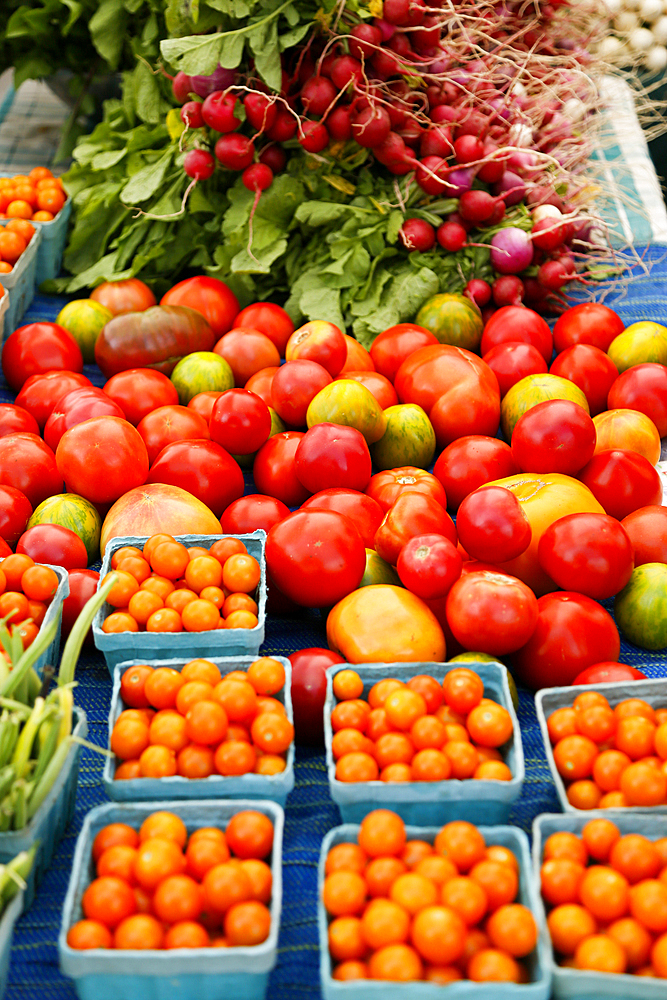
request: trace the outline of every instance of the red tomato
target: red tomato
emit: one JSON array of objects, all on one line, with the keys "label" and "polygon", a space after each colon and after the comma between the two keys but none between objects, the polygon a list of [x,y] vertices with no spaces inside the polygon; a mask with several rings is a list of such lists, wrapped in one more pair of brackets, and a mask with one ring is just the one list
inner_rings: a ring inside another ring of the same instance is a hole
[{"label": "red tomato", "polygon": [[624,518],[621,523],[629,538],[633,547],[635,567],[650,562],[660,562],[667,563],[667,507],[660,505],[648,505],[635,510]]},{"label": "red tomato", "polygon": [[569,685],[582,670],[603,660],[617,661],[620,650],[620,637],[613,618],[599,603],[579,593],[562,591],[544,595],[538,599],[538,619],[533,634],[523,647],[514,654],[512,659],[522,683],[534,690],[544,687]]},{"label": "red tomato", "polygon": [[589,405],[590,415],[594,416],[607,409],[607,396],[612,385],[617,378],[619,372],[613,362],[606,353],[593,345],[580,343],[566,349],[556,356],[549,370],[551,373],[570,380],[580,388],[586,397]]},{"label": "red tomato", "polygon": [[183,440],[169,443],[161,451],[153,463],[146,479],[146,483],[163,483],[182,488],[203,502],[219,518],[232,501],[242,497],[245,486],[243,473],[238,464],[225,449],[213,441],[201,440]]},{"label": "red tomato", "polygon": [[10,485],[0,485],[0,538],[4,539],[9,545],[14,546],[22,534],[33,511],[31,503],[22,491]]},{"label": "red tomato", "polygon": [[9,555],[12,554],[12,550],[5,540],[0,536],[0,558],[4,558]]},{"label": "red tomato", "polygon": [[298,431],[286,431],[270,437],[256,454],[253,466],[253,477],[256,487],[263,493],[282,501],[289,507],[298,507],[310,495],[310,491],[303,486],[296,476],[295,463],[295,455],[301,441],[305,435]]},{"label": "red tomato", "polygon": [[318,392],[333,380],[330,375],[322,365],[306,360],[287,361],[274,375],[271,388],[272,406],[280,417],[289,425],[293,427],[305,426],[307,407]]},{"label": "red tomato", "polygon": [[259,494],[250,494],[241,497],[231,503],[223,513],[221,519],[222,533],[229,534],[249,533],[257,529],[262,529],[268,532],[272,526],[285,518],[290,512],[289,507],[281,501],[273,497]]},{"label": "red tomato", "polygon": [[532,344],[543,357],[547,365],[551,362],[553,351],[553,343],[551,331],[545,320],[537,313],[523,306],[502,306],[492,315],[485,325],[480,346],[482,357],[499,344],[511,341]]},{"label": "red tomato", "polygon": [[194,309],[204,315],[217,339],[231,329],[239,310],[239,304],[235,295],[225,283],[216,278],[200,275],[181,281],[167,291],[160,301],[160,305],[179,305]]},{"label": "red tomato", "polygon": [[468,495],[462,502],[457,513],[456,527],[461,545],[473,559],[486,560],[492,563],[503,562],[517,557],[527,549],[532,537],[532,529],[519,501],[513,493],[501,486],[484,486]]},{"label": "red tomato", "polygon": [[499,656],[513,652],[525,644],[532,634],[538,619],[538,601],[529,587],[517,578],[502,573],[482,570],[464,574],[454,584],[447,595],[446,612],[448,622],[454,636],[465,649],[484,652]]},{"label": "red tomato", "polygon": [[433,533],[443,535],[456,545],[457,541],[456,528],[443,506],[431,497],[421,493],[408,491],[400,495],[385,516],[375,535],[375,548],[379,556],[392,565],[396,565],[399,554],[403,546],[414,536]]},{"label": "red tomato", "polygon": [[[69,588],[69,596],[63,601],[62,612],[62,623],[61,627],[63,636],[67,636],[87,601],[96,592],[99,575],[97,571],[82,568],[70,570],[68,574]],[[85,643],[90,646],[93,642],[92,625],[86,636]]]},{"label": "red tomato", "polygon": [[595,664],[589,667],[576,676],[572,682],[573,685],[582,685],[608,683],[624,683],[628,681],[646,679],[646,675],[639,670],[627,664],[607,661]]},{"label": "red tomato", "polygon": [[53,495],[63,492],[63,477],[57,466],[54,453],[39,436],[25,432],[18,432],[0,438],[0,484],[13,486],[24,494],[34,509],[44,500]]},{"label": "red tomato", "polygon": [[285,356],[288,361],[297,360],[309,360],[322,365],[333,378],[341,371],[347,356],[347,346],[342,331],[334,324],[326,321],[314,320],[305,324],[295,331],[290,337],[285,350]]},{"label": "red tomato", "polygon": [[255,373],[249,378],[244,387],[245,388],[256,393],[268,406],[272,407],[272,388],[273,378],[280,369],[280,366],[270,366]]},{"label": "red tomato", "polygon": [[630,579],[634,565],[632,544],[622,525],[614,518],[607,514],[591,513],[572,513],[558,519],[547,528],[540,539],[538,549],[538,560],[543,570],[564,590],[574,590],[597,600],[608,598],[619,592]]},{"label": "red tomato", "polygon": [[154,461],[164,446],[178,440],[210,439],[208,424],[196,411],[185,406],[174,404],[159,407],[145,415],[137,426],[137,430],[145,444],[150,465]]},{"label": "red tomato", "polygon": [[364,437],[357,428],[324,422],[310,428],[302,438],[295,453],[295,473],[300,483],[311,493],[331,488],[344,488],[361,491],[367,486],[371,477],[372,467],[370,452]]},{"label": "red tomato", "polygon": [[127,420],[136,426],[146,414],[161,406],[178,404],[178,393],[175,386],[165,374],[156,370],[139,368],[124,371],[112,376],[103,387],[103,391],[120,406]]},{"label": "red tomato", "polygon": [[351,519],[334,511],[312,509],[295,511],[269,530],[266,545],[267,566],[280,589],[296,603],[309,607],[330,607],[357,587],[365,570],[366,555],[362,537]]},{"label": "red tomato", "polygon": [[224,392],[214,403],[209,421],[210,438],[232,454],[247,455],[254,453],[268,440],[271,430],[271,415],[265,402],[253,392],[243,388],[235,388]]},{"label": "red tomato", "polygon": [[561,399],[551,399],[538,403],[522,414],[515,426],[512,436],[511,446],[513,458],[521,471],[560,473],[573,476],[592,458],[596,443],[596,429],[592,419],[581,406],[569,400]]},{"label": "red tomato", "polygon": [[477,356],[461,348],[440,344],[420,349],[412,354],[402,363],[395,377],[395,386],[400,402],[418,403],[425,410],[434,428],[438,444],[443,448],[454,440],[467,434],[486,434],[494,436],[498,429],[500,417],[500,394],[496,377],[489,367]]},{"label": "red tomato", "polygon": [[56,454],[58,471],[67,483],[69,490],[82,496],[94,503],[108,503],[116,500],[128,491],[144,483],[149,469],[149,460],[145,445],[138,431],[126,420],[111,415],[92,418],[69,429],[60,440]]},{"label": "red tomato", "polygon": [[455,582],[461,576],[462,558],[455,545],[445,536],[437,534],[425,534],[412,537],[400,551],[397,563],[397,571],[400,579],[405,587],[423,599],[435,599],[445,597]]},{"label": "red tomato", "polygon": [[348,516],[353,520],[363,539],[366,548],[373,548],[375,534],[384,516],[384,512],[381,506],[370,496],[352,489],[340,488],[332,488],[318,491],[301,505],[302,509],[309,509],[313,508],[337,511]]},{"label": "red tomato", "polygon": [[137,278],[132,278],[125,280],[100,283],[91,293],[90,298],[104,306],[112,312],[114,316],[132,312],[144,311],[149,308],[156,305],[156,300],[152,291],[144,282]]},{"label": "red tomato", "polygon": [[38,322],[23,326],[14,331],[6,340],[2,350],[2,369],[8,384],[17,393],[31,375],[58,370],[64,370],[83,373],[83,357],[76,341],[69,332],[59,325],[49,322]]},{"label": "red tomato", "polygon": [[25,408],[36,420],[40,429],[43,429],[53,407],[63,395],[74,389],[92,384],[86,376],[78,372],[60,371],[50,371],[33,375],[26,380],[16,398],[17,404]]},{"label": "red tomato", "polygon": [[538,349],[533,344],[510,340],[497,345],[487,352],[483,357],[484,362],[488,365],[497,377],[502,398],[516,382],[529,375],[544,373],[548,371],[547,363]]},{"label": "red tomato", "polygon": [[48,418],[44,430],[43,436],[45,441],[54,452],[63,434],[70,428],[92,417],[107,416],[113,416],[125,419],[124,413],[121,407],[99,388],[91,386],[78,388],[66,393],[56,404]]},{"label": "red tomato", "polygon": [[608,409],[623,408],[634,409],[644,413],[656,424],[661,437],[667,436],[667,369],[664,365],[656,363],[643,363],[631,367],[618,376],[608,391]]},{"label": "red tomato", "polygon": [[262,302],[251,304],[242,310],[235,318],[235,326],[256,329],[272,340],[283,358],[286,345],[291,334],[294,330],[294,324],[286,311],[281,307],[272,303]]},{"label": "red tomato", "polygon": [[353,337],[344,334],[347,351],[346,360],[340,373],[347,371],[359,372],[364,371],[375,371],[375,367],[369,352]]},{"label": "red tomato", "polygon": [[553,335],[555,351],[559,353],[567,348],[579,343],[590,344],[605,352],[611,343],[625,328],[624,323],[616,313],[608,307],[601,304],[592,302],[577,305],[565,311],[559,318],[554,327]]},{"label": "red tomato", "polygon": [[40,427],[32,414],[19,405],[7,403],[0,403],[0,437],[17,432],[24,432],[33,433],[39,435],[40,431]]},{"label": "red tomato", "polygon": [[446,447],[436,461],[433,472],[445,489],[447,497],[447,504],[450,509],[457,510],[462,500],[471,492],[486,483],[514,475],[519,471],[508,444],[494,437],[470,435],[459,438]]},{"label": "red tomato", "polygon": [[81,538],[73,531],[63,526],[56,524],[38,524],[25,531],[18,541],[16,551],[27,554],[36,562],[63,566],[66,570],[86,568],[88,563],[87,553],[85,545]]},{"label": "red tomato", "polygon": [[319,746],[323,745],[323,710],[326,694],[326,669],[333,664],[345,662],[340,655],[328,649],[313,647],[296,651],[288,656],[292,667],[292,681],[291,692],[294,718],[295,738],[297,744]]},{"label": "red tomato", "polygon": [[250,378],[258,372],[267,367],[279,366],[280,360],[280,355],[273,341],[258,330],[235,327],[218,340],[212,350],[225,359],[232,370],[236,387],[244,387]]},{"label": "red tomato", "polygon": [[359,371],[344,371],[333,380],[342,379],[351,379],[360,383],[368,388],[375,397],[382,409],[398,404],[398,398],[395,390],[391,382],[384,376],[377,372],[365,370]]},{"label": "red tomato", "polygon": [[445,509],[447,502],[447,498],[442,483],[433,475],[419,468],[407,466],[383,471],[374,475],[365,490],[366,494],[374,499],[385,512],[391,508],[401,494],[407,491],[421,493],[434,499]]},{"label": "red tomato", "polygon": [[439,343],[435,335],[425,328],[413,323],[403,323],[389,328],[380,333],[373,342],[370,349],[370,354],[377,371],[393,382],[397,372],[404,360],[417,350],[423,347],[432,346]]},{"label": "red tomato", "polygon": [[660,475],[644,456],[632,451],[618,449],[597,453],[579,473],[578,477],[591,491],[607,513],[621,521],[635,510],[648,505],[659,505],[662,500],[663,490]]},{"label": "red tomato", "polygon": [[216,400],[222,395],[222,391],[210,390],[206,390],[197,394],[188,402],[187,407],[193,410],[201,416],[208,424]]}]

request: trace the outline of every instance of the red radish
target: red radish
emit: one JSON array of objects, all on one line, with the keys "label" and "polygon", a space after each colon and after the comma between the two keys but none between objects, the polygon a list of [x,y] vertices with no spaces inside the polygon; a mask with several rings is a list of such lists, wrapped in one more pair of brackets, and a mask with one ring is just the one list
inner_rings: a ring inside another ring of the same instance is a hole
[{"label": "red radish", "polygon": [[388,21],[381,18],[375,18],[373,23],[380,31],[382,35],[382,41],[389,41],[393,35],[395,31],[394,25],[389,23]]},{"label": "red radish", "polygon": [[180,114],[181,121],[190,128],[199,128],[203,126],[204,122],[202,114],[202,103],[195,101],[189,101],[182,106]]},{"label": "red radish", "polygon": [[374,156],[393,173],[397,175],[404,175],[414,169],[417,163],[413,153],[405,144],[401,137],[396,132],[390,132],[386,140],[373,150]]},{"label": "red radish", "polygon": [[272,128],[275,123],[278,112],[278,108],[275,102],[271,98],[264,94],[260,93],[251,93],[246,95],[243,101],[247,119],[254,128],[259,131],[265,132]]},{"label": "red radish", "polygon": [[247,189],[251,191],[262,191],[267,189],[271,184],[273,180],[273,173],[269,166],[262,163],[254,163],[244,169],[242,175],[242,182]]},{"label": "red radish", "polygon": [[504,275],[493,282],[492,291],[494,303],[498,306],[520,305],[525,291],[523,283],[516,275]]},{"label": "red radish", "polygon": [[234,132],[222,135],[216,142],[214,149],[215,156],[226,169],[241,171],[252,163],[254,156],[254,147],[251,140],[244,135]]},{"label": "red radish", "polygon": [[205,123],[214,130],[223,134],[233,132],[240,126],[241,122],[234,114],[237,103],[237,99],[234,95],[220,91],[215,91],[206,97],[202,106],[202,116]]},{"label": "red radish", "polygon": [[446,157],[451,155],[453,149],[451,133],[451,129],[447,126],[439,125],[435,125],[422,133],[420,143],[419,149],[421,157],[431,156]]},{"label": "red radish", "polygon": [[270,168],[274,174],[281,172],[285,167],[287,160],[287,155],[282,147],[275,143],[271,143],[262,150],[259,155],[259,162],[264,164]]},{"label": "red radish", "polygon": [[435,230],[427,221],[416,218],[412,218],[406,220],[399,231],[399,236],[404,246],[410,251],[426,252],[434,246],[435,242]]},{"label": "red radish", "polygon": [[340,105],[333,110],[328,116],[326,120],[326,126],[330,136],[334,141],[341,142],[347,141],[352,137],[351,108],[349,105]]},{"label": "red radish", "polygon": [[211,177],[215,168],[215,160],[213,156],[209,151],[201,149],[193,149],[186,154],[183,165],[183,168],[186,175],[196,180],[205,180]]},{"label": "red radish", "polygon": [[362,23],[354,26],[350,33],[353,37],[349,41],[349,45],[350,55],[354,58],[361,61],[362,57],[366,59],[371,58],[377,48],[382,44],[383,38],[382,31],[377,26],[366,23]]},{"label": "red radish", "polygon": [[367,108],[352,117],[351,122],[352,135],[358,144],[366,148],[374,148],[382,144],[389,136],[391,129],[391,123],[388,114],[382,107]]},{"label": "red radish", "polygon": [[[485,183],[496,183],[500,181],[505,171],[505,161],[499,157],[494,157],[483,164],[477,172],[477,177]],[[499,147],[494,143],[489,140],[484,142],[483,157],[489,157],[496,152]]]},{"label": "red radish", "polygon": [[457,109],[453,108],[448,105],[440,104],[437,107],[433,108],[430,114],[431,120],[436,123],[452,123],[457,121],[459,115]]},{"label": "red radish", "polygon": [[180,104],[184,104],[189,98],[190,93],[193,92],[191,77],[182,72],[178,72],[172,82],[172,89],[175,100]]},{"label": "red radish", "polygon": [[454,152],[456,160],[460,164],[467,164],[481,159],[484,154],[484,145],[482,140],[474,135],[463,134],[459,136],[454,143]]},{"label": "red radish", "polygon": [[276,142],[285,142],[294,137],[297,130],[298,121],[296,116],[284,107],[278,107],[275,121],[273,125],[267,132],[268,138]]},{"label": "red radish", "polygon": [[571,279],[571,274],[566,265],[562,260],[548,260],[542,264],[538,270],[537,279],[540,284],[547,290],[557,292]]},{"label": "red radish", "polygon": [[363,71],[361,63],[356,59],[350,56],[340,56],[333,62],[331,70],[331,77],[334,84],[340,92],[352,84],[358,85],[363,77]]},{"label": "red radish", "polygon": [[511,171],[506,170],[498,183],[494,185],[494,193],[503,196],[506,206],[511,207],[523,200],[526,192],[526,187],[524,181],[516,174]]},{"label": "red radish", "polygon": [[400,71],[401,65],[400,61],[394,53],[386,49],[382,49],[374,54],[371,61],[373,68],[382,80],[397,75]]},{"label": "red radish", "polygon": [[337,97],[337,91],[332,82],[324,76],[316,76],[309,77],[302,87],[300,95],[302,104],[306,113],[321,117]]},{"label": "red radish", "polygon": [[533,225],[531,235],[534,245],[545,251],[550,251],[555,249],[563,243],[565,234],[565,227],[558,224],[557,218],[551,217],[544,217],[537,220]]},{"label": "red radish", "polygon": [[392,25],[401,26],[406,26],[409,21],[409,0],[385,0],[382,10],[383,18]]},{"label": "red radish", "polygon": [[490,284],[482,279],[470,279],[466,285],[463,294],[469,298],[481,309],[490,302],[492,293]]},{"label": "red radish", "polygon": [[297,137],[300,144],[307,152],[314,153],[322,151],[329,143],[330,138],[326,126],[320,122],[309,120],[301,120],[301,134]]},{"label": "red radish", "polygon": [[398,56],[406,60],[411,59],[414,55],[410,41],[406,35],[398,33],[394,35],[389,43],[389,48]]},{"label": "red radish", "polygon": [[418,163],[416,174],[416,180],[418,184],[427,194],[434,195],[443,195],[448,189],[447,177],[451,171],[445,159],[433,156],[428,156]]},{"label": "red radish", "polygon": [[464,247],[467,241],[467,232],[461,225],[455,222],[448,221],[442,224],[437,231],[437,239],[439,244],[446,250],[452,252],[456,252]]},{"label": "red radish", "polygon": [[484,190],[473,189],[463,193],[459,199],[458,210],[463,218],[476,225],[486,222],[491,219],[498,203],[502,203],[504,212],[504,204],[501,196],[494,197]]},{"label": "red radish", "polygon": [[433,16],[426,16],[417,30],[412,33],[411,37],[412,43],[417,52],[424,54],[428,53],[437,46],[440,40],[441,28],[441,20]]}]

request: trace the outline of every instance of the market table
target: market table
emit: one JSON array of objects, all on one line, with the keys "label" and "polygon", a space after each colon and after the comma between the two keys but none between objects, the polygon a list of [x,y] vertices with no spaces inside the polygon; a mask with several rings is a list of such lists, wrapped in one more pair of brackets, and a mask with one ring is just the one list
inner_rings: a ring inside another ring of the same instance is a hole
[{"label": "market table", "polygon": [[[296,786],[287,801],[283,864],[283,900],[278,964],[270,979],[268,1000],[315,1000],[320,997],[316,901],[316,872],[322,838],[341,818],[329,795],[324,752],[298,747],[295,764]],[[6,1000],[70,1000],[76,996],[74,985],[59,973],[57,946],[61,909],[68,881],[76,839],[87,811],[106,800],[102,784],[103,755],[82,749],[75,815],[29,910],[21,916],[15,930]],[[633,251],[635,263],[630,280],[622,289],[602,286],[596,297],[613,306],[627,324],[645,318],[667,323],[667,245],[658,244],[648,248],[637,244]],[[529,832],[533,818],[540,813],[559,811],[555,788],[551,781],[531,693],[520,689],[519,715],[527,773],[522,793],[511,815],[511,822]],[[89,739],[102,747],[107,747],[111,681],[101,653],[90,651],[83,654],[78,667],[75,700],[88,714]],[[326,646],[325,623],[317,611],[305,611],[299,618],[268,617],[262,654],[287,654],[307,646]],[[667,239],[664,204],[658,202],[650,220],[636,210],[637,202],[654,196],[656,182],[639,156],[628,174],[633,184],[633,197],[625,200],[615,197],[623,230],[646,231],[646,237]],[[21,103],[14,102],[10,115],[0,127],[0,170],[14,167],[15,155],[26,155],[19,141],[10,152],[6,140],[15,137],[23,115],[44,113],[44,102],[21,91]],[[648,676],[667,676],[667,662],[663,653],[652,654],[624,642],[619,659],[641,667]],[[54,320],[65,299],[37,295],[23,322]],[[35,142],[43,140],[58,108],[55,104],[40,125],[29,132]],[[86,366],[85,373],[100,386],[105,380],[96,366]],[[4,381],[0,381],[0,402],[10,402],[14,398]],[[248,475],[246,492],[255,492]],[[630,142],[626,133],[618,149]],[[627,205],[636,206],[628,218]]]}]

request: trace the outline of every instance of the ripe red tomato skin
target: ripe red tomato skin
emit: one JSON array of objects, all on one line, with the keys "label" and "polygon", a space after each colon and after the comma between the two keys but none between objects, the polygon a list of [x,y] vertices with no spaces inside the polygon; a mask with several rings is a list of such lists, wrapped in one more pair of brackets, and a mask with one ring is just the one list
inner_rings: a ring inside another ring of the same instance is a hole
[{"label": "ripe red tomato skin", "polygon": [[571,685],[583,685],[607,683],[625,683],[629,681],[646,679],[646,675],[639,670],[627,664],[607,661],[589,666],[574,678]]},{"label": "ripe red tomato skin", "polygon": [[535,345],[521,342],[507,341],[496,345],[482,357],[497,377],[501,396],[501,399],[516,382],[531,374],[538,374],[548,372],[547,363]]},{"label": "ripe red tomato skin", "polygon": [[0,403],[0,437],[17,432],[27,432],[39,435],[40,429],[33,415],[19,405],[7,403]]},{"label": "ripe red tomato skin", "polygon": [[419,468],[407,466],[383,471],[373,475],[365,490],[366,494],[374,499],[386,513],[391,508],[401,493],[409,491],[421,493],[430,497],[438,502],[445,509],[447,505],[447,498],[444,486],[435,476]]},{"label": "ripe red tomato skin", "polygon": [[450,517],[441,505],[431,497],[420,493],[407,491],[401,494],[385,516],[375,535],[375,548],[379,556],[392,565],[396,565],[402,547],[414,536],[435,533],[443,535],[455,546],[457,541],[456,529]]},{"label": "ripe red tomato skin", "polygon": [[137,429],[124,419],[110,416],[92,418],[69,429],[62,437],[57,448],[56,459],[58,470],[67,483],[71,492],[75,492],[94,503],[106,504],[114,501],[131,489],[144,483],[150,467],[145,445]]},{"label": "ripe red tomato skin", "polygon": [[59,325],[49,322],[38,322],[19,327],[6,340],[2,350],[2,369],[9,386],[17,393],[31,375],[57,370],[65,370],[83,373],[83,358],[78,344],[69,332]]},{"label": "ripe red tomato skin", "polygon": [[4,538],[0,537],[0,558],[4,558],[9,555],[12,554],[12,550]]},{"label": "ripe red tomato skin", "polygon": [[297,507],[311,494],[297,479],[295,469],[295,454],[305,433],[298,431],[286,431],[273,436],[260,448],[255,457],[253,465],[253,479],[258,490],[267,495],[276,497],[289,507]]},{"label": "ripe red tomato skin", "polygon": [[436,345],[438,341],[434,334],[423,327],[410,323],[403,323],[389,328],[381,332],[375,339],[370,349],[370,354],[377,371],[382,374],[393,383],[397,372],[403,361],[416,350],[422,347]]},{"label": "ripe red tomato skin", "polygon": [[272,380],[271,390],[272,406],[285,423],[294,428],[305,426],[308,405],[317,393],[332,381],[332,377],[324,367],[316,362],[303,359],[295,359],[279,367]]},{"label": "ripe red tomato skin", "polygon": [[397,563],[397,572],[404,586],[423,599],[431,600],[446,597],[451,587],[460,576],[463,560],[456,547],[444,536],[436,534],[424,534],[410,539],[400,551]]},{"label": "ripe red tomato skin", "polygon": [[551,362],[553,351],[553,341],[551,332],[545,320],[535,312],[522,306],[503,306],[494,313],[485,325],[480,345],[482,357],[499,344],[511,341],[516,341],[532,344],[541,354],[547,365]]},{"label": "ripe red tomato skin", "polygon": [[398,398],[392,383],[384,376],[377,372],[365,370],[361,371],[344,371],[334,378],[334,381],[341,379],[351,379],[358,382],[368,388],[375,397],[381,408],[385,409],[398,403]]},{"label": "ripe red tomato skin", "polygon": [[31,503],[22,491],[10,485],[2,484],[0,488],[0,538],[4,539],[10,546],[14,546],[22,534],[33,511]]},{"label": "ripe red tomato skin", "polygon": [[449,510],[457,510],[465,496],[484,484],[516,474],[519,470],[514,459],[509,445],[499,439],[480,435],[469,435],[460,438],[446,447],[436,461],[433,472],[445,488]]},{"label": "ripe red tomato skin", "polygon": [[[99,578],[99,571],[82,568],[76,568],[68,571],[69,595],[64,600],[62,610],[62,622],[61,627],[63,636],[67,636],[86,602],[96,591]],[[91,626],[84,641],[86,645],[91,646],[93,642],[92,626]]]},{"label": "ripe red tomato skin", "polygon": [[588,403],[591,417],[595,416],[608,408],[607,403],[608,393],[618,376],[616,367],[608,355],[593,345],[580,343],[567,348],[556,356],[549,370],[550,373],[570,380],[583,391]]},{"label": "ripe red tomato skin", "polygon": [[507,561],[520,555],[529,546],[532,536],[532,529],[519,502],[511,491],[499,486],[486,486],[469,494],[460,504],[456,522],[460,543],[472,558],[495,563]]},{"label": "ripe red tomato skin", "polygon": [[215,400],[209,421],[209,432],[213,440],[232,454],[247,455],[254,453],[267,441],[271,430],[271,417],[268,406],[257,394],[243,388],[229,389]]},{"label": "ripe red tomato skin", "polygon": [[178,404],[178,393],[175,386],[167,376],[161,372],[151,369],[136,368],[117,373],[106,382],[103,389],[122,409],[126,419],[136,427],[146,414],[161,406]]},{"label": "ripe red tomato skin", "polygon": [[596,429],[591,418],[581,406],[569,400],[561,399],[552,399],[540,402],[524,413],[516,423],[512,436],[511,448],[514,459],[521,471],[530,472],[555,472],[573,476],[593,457],[596,441]]},{"label": "ripe red tomato skin", "polygon": [[137,311],[143,311],[156,305],[156,299],[150,288],[137,277],[117,282],[104,282],[96,287],[91,295],[93,299],[108,308],[114,316]]},{"label": "ripe red tomato skin", "polygon": [[27,554],[36,562],[63,566],[66,570],[86,568],[88,563],[86,548],[81,538],[68,528],[55,524],[40,524],[26,530],[19,539],[15,551]]},{"label": "ripe red tomato skin", "polygon": [[143,440],[147,451],[149,462],[153,463],[162,449],[168,444],[176,440],[210,439],[208,423],[193,409],[177,404],[159,407],[148,413],[139,423],[136,429]]},{"label": "ripe red tomato skin", "polygon": [[298,745],[322,746],[324,736],[323,711],[326,694],[326,669],[333,664],[344,662],[343,658],[332,650],[316,647],[311,647],[294,652],[288,657],[292,666],[292,685],[291,690],[296,741]]},{"label": "ripe red tomato skin", "polygon": [[517,679],[532,690],[547,687],[569,685],[581,671],[598,662],[617,660],[620,652],[620,637],[613,618],[599,603],[579,593],[568,591],[560,591],[544,595],[538,599],[538,621],[532,636],[522,648],[513,654],[512,660],[517,671]]},{"label": "ripe red tomato skin", "polygon": [[194,309],[204,315],[215,335],[216,340],[231,328],[239,311],[239,304],[237,298],[228,286],[218,279],[206,276],[196,276],[177,283],[163,295],[159,305],[182,305]]},{"label": "ripe red tomato skin", "polygon": [[583,303],[566,310],[556,322],[553,333],[555,351],[559,353],[569,347],[580,343],[591,344],[606,352],[613,339],[623,331],[625,325],[617,314],[607,307],[599,303]]},{"label": "ripe red tomato skin", "polygon": [[151,466],[145,483],[164,483],[182,488],[204,502],[218,518],[229,505],[243,495],[245,484],[242,470],[229,453],[214,441],[202,440],[183,440],[170,443],[163,448]]},{"label": "ripe red tomato skin", "polygon": [[464,574],[454,584],[447,595],[446,616],[454,637],[466,648],[501,656],[513,652],[523,644],[532,633],[538,618],[538,606],[536,597],[524,582],[508,575],[483,570]]},{"label": "ripe red tomato skin", "polygon": [[667,436],[667,370],[664,365],[655,363],[644,363],[630,367],[619,376],[609,389],[607,404],[608,408],[626,408],[635,409],[646,414],[656,425],[661,437]]},{"label": "ripe red tomato skin", "polygon": [[272,395],[272,386],[273,378],[278,371],[280,366],[270,366],[257,372],[249,378],[244,387],[245,388],[256,393],[268,406],[273,408]]},{"label": "ripe red tomato skin", "polygon": [[629,581],[634,564],[634,557],[632,543],[622,526],[616,519],[605,514],[593,513],[574,513],[558,519],[549,526],[541,537],[538,548],[538,559],[543,570],[562,588],[579,592],[596,600],[602,600],[618,593]]},{"label": "ripe red tomato skin", "polygon": [[90,380],[84,375],[78,372],[62,371],[57,370],[33,375],[26,380],[16,398],[16,403],[24,408],[34,416],[40,429],[43,429],[50,413],[57,401],[70,389],[86,386],[92,386]]},{"label": "ripe red tomato skin", "polygon": [[295,473],[298,480],[311,493],[332,488],[344,488],[361,491],[366,488],[371,477],[372,465],[368,444],[360,431],[355,428],[326,422],[312,426],[300,441],[295,453]]},{"label": "ripe red tomato skin", "polygon": [[358,529],[367,548],[373,548],[375,534],[384,516],[384,512],[381,506],[372,498],[364,493],[345,488],[330,488],[321,490],[310,497],[301,505],[301,509],[317,508],[337,511],[351,517]]},{"label": "ripe red tomato skin", "polygon": [[334,324],[329,322],[316,320],[308,322],[294,332],[289,338],[285,352],[286,360],[311,360],[323,366],[333,378],[341,371],[347,356],[347,346],[342,331]]},{"label": "ripe red tomato skin", "polygon": [[346,516],[334,511],[312,509],[295,511],[269,531],[266,544],[267,566],[279,587],[289,598],[306,607],[329,607],[356,588],[365,571],[366,555],[362,538],[352,520]]},{"label": "ripe red tomato skin", "polygon": [[634,565],[638,566],[648,562],[667,562],[667,507],[656,504],[639,508],[628,515],[620,522],[628,535],[632,544],[634,552]]},{"label": "ripe red tomato skin", "polygon": [[577,478],[589,488],[607,513],[621,521],[638,508],[650,505],[660,505],[663,493],[662,482],[658,473],[645,457],[635,452],[619,449],[597,453],[578,473]]},{"label": "ripe red tomato skin", "polygon": [[257,529],[262,529],[268,532],[272,526],[285,518],[290,512],[289,507],[281,501],[274,497],[260,494],[250,494],[241,497],[237,500],[231,503],[223,513],[221,519],[222,533],[229,534],[249,533]]},{"label": "ripe red tomato skin", "polygon": [[44,500],[55,494],[63,492],[63,477],[57,467],[56,458],[52,451],[40,437],[26,432],[20,432],[0,438],[0,483],[13,486],[25,494],[34,509]]},{"label": "ripe red tomato skin", "polygon": [[59,441],[65,431],[71,427],[89,418],[108,415],[126,419],[122,408],[100,389],[91,386],[78,388],[68,392],[57,402],[48,418],[43,431],[44,440],[55,453]]},{"label": "ripe red tomato skin", "polygon": [[235,316],[234,325],[238,327],[250,327],[258,330],[271,339],[279,351],[280,355],[284,357],[286,344],[291,334],[294,330],[294,325],[290,317],[282,307],[268,302],[252,303]]}]

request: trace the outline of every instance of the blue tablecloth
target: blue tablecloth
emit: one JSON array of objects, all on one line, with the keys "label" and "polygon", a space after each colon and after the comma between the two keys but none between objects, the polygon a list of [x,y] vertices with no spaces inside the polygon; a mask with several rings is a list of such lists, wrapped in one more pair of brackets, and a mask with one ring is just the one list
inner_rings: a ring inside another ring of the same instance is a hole
[{"label": "blue tablecloth", "polygon": [[[316,916],[316,872],[322,836],[341,820],[328,792],[324,754],[300,747],[296,757],[296,786],[287,803],[283,866],[284,891],[278,965],[271,976],[269,1000],[315,1000],[320,997]],[[60,975],[56,947],[61,908],[68,880],[75,841],[86,811],[106,800],[102,785],[103,757],[86,749],[82,751],[75,819],[61,845],[29,911],[17,922],[6,1000],[70,1000],[76,995],[72,982]],[[604,300],[618,311],[627,324],[644,318],[667,323],[667,247],[638,250],[631,280],[621,292],[608,288]],[[523,791],[510,819],[528,832],[536,814],[559,810],[537,724],[532,695],[521,689],[519,715],[526,762],[526,778]],[[101,746],[107,746],[111,684],[102,656],[95,652],[82,655],[77,674],[76,700],[88,714],[89,739]],[[326,646],[324,622],[315,611],[293,619],[269,618],[262,653],[287,654],[307,646]],[[667,676],[665,654],[652,654],[623,642],[620,659],[639,666],[650,676]],[[54,319],[64,300],[38,295],[23,322]],[[89,365],[86,371],[97,384],[104,384],[100,371]],[[12,396],[5,383],[0,383],[0,401],[11,401]]]}]

